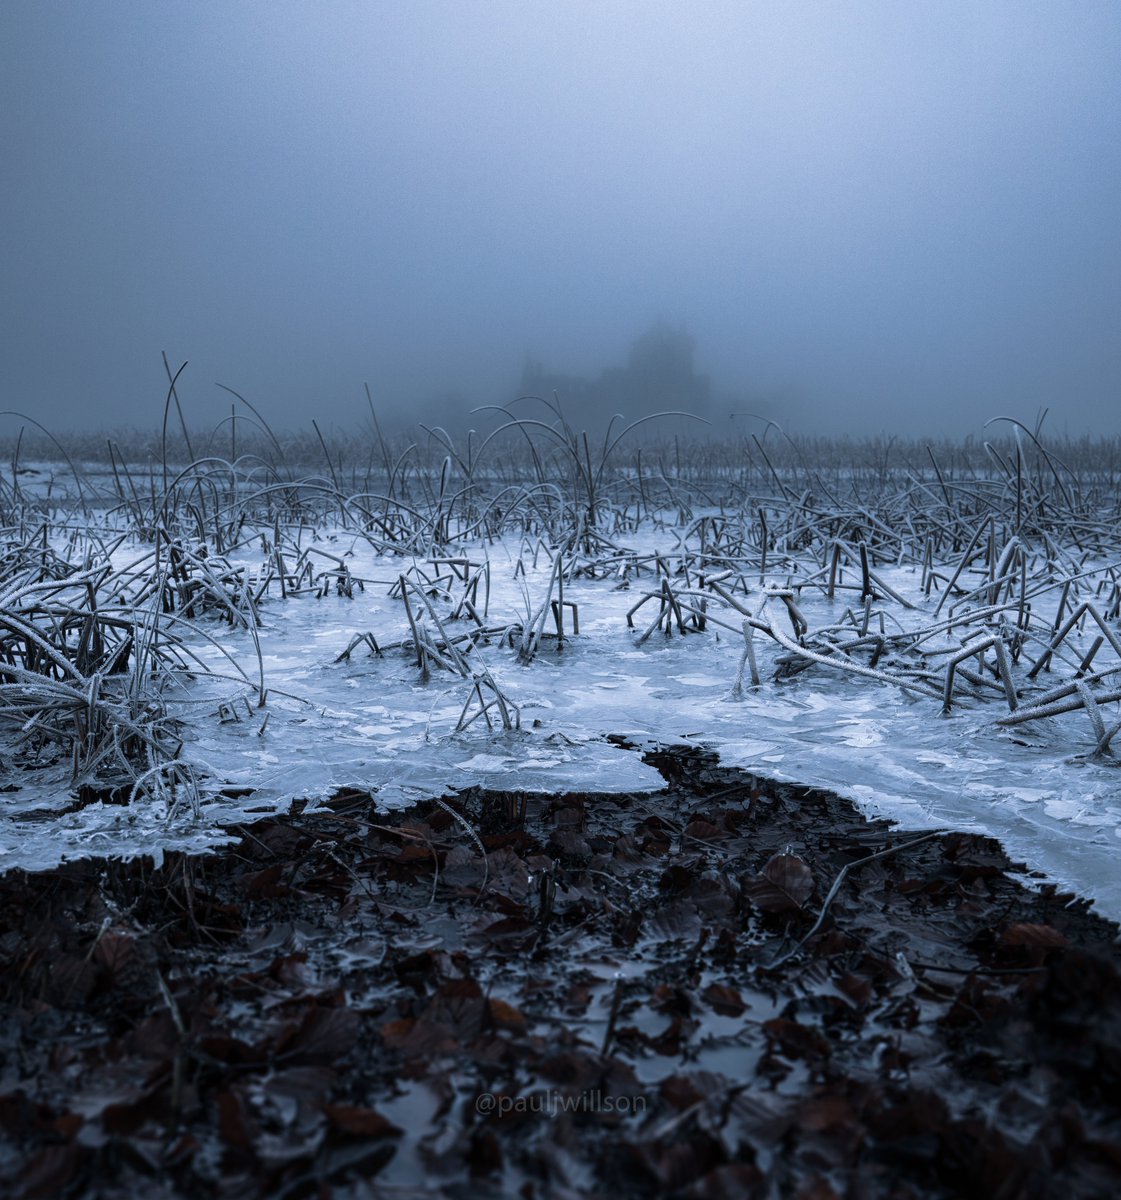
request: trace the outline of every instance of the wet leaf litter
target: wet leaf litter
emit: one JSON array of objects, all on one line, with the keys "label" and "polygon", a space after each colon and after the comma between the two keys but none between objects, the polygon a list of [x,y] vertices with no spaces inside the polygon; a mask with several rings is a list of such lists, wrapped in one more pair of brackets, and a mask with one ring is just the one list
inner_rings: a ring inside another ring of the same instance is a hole
[{"label": "wet leaf litter", "polygon": [[238,827],[238,843],[204,858],[170,853],[164,862],[84,862],[0,879],[0,1186],[11,1196],[577,1196],[1107,1196],[1121,1190],[1121,1001],[1115,927],[1072,896],[1028,888],[996,841],[973,833],[913,831],[866,819],[833,793],[770,782],[679,746],[644,755],[666,782],[661,793],[549,795],[478,790],[386,813],[368,792],[340,791],[327,806]]}]

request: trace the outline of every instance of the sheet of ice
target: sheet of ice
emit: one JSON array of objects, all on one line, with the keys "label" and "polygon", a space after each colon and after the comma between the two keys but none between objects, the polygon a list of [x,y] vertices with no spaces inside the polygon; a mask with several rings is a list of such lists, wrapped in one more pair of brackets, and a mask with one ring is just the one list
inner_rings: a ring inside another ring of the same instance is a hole
[{"label": "sheet of ice", "polygon": [[[1008,731],[995,725],[1001,706],[964,700],[944,717],[937,701],[816,667],[784,683],[772,680],[776,648],[760,635],[755,639],[763,685],[733,695],[743,639],[713,625],[704,633],[637,640],[654,613],[630,630],[624,617],[654,579],[646,574],[621,591],[614,580],[572,579],[564,596],[579,606],[581,634],[559,648],[549,641],[527,667],[498,639],[479,651],[502,690],[522,710],[520,732],[491,732],[478,720],[464,733],[453,732],[470,692],[469,682],[443,671],[422,682],[412,655],[400,650],[376,656],[363,643],[345,661],[335,661],[356,634],[370,632],[385,646],[408,633],[401,603],[388,592],[409,561],[376,557],[362,540],[334,533],[322,543],[366,583],[351,597],[307,594],[263,602],[260,634],[268,700],[258,709],[252,685],[201,677],[169,700],[186,720],[185,754],[205,773],[210,786],[201,821],[182,811],[168,824],[158,804],[136,811],[97,806],[50,822],[15,819],[19,809],[58,807],[70,797],[25,783],[0,820],[0,866],[39,866],[90,851],[132,853],[215,842],[217,824],[301,797],[316,802],[343,786],[369,787],[387,807],[475,785],[514,791],[640,791],[660,788],[661,778],[635,754],[606,741],[606,734],[623,734],[643,744],[697,741],[717,751],[725,761],[774,778],[835,789],[873,813],[916,826],[949,826],[987,832],[1003,840],[1012,856],[1059,883],[1095,897],[1102,912],[1121,918],[1121,776],[1109,762],[1088,760],[1092,732],[1083,712]],[[546,562],[514,579],[515,544],[467,549],[492,561],[489,622],[522,622],[548,586]],[[208,628],[254,680],[258,667],[252,636],[215,623]],[[917,574],[880,568],[892,586],[916,601],[915,626],[929,624],[932,603],[919,595]],[[836,622],[845,606],[807,590],[800,601],[812,627]],[[200,636],[194,649],[217,670],[230,674],[230,664]],[[663,545],[667,535],[649,532],[634,540],[639,551]],[[214,795],[219,787],[253,789],[240,801]],[[250,553],[243,563],[262,568]]]}]

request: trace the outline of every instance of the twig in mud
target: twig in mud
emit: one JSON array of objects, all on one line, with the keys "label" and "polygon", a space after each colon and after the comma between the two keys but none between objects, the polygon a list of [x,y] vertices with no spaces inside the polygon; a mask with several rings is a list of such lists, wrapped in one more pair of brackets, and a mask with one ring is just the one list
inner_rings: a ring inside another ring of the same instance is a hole
[{"label": "twig in mud", "polygon": [[433,797],[433,802],[449,814],[456,821],[463,826],[474,841],[482,856],[484,865],[484,877],[478,892],[478,898],[481,898],[486,889],[489,878],[489,862],[485,846],[476,832],[463,816],[455,811],[452,807],[439,798]]},{"label": "twig in mud", "polygon": [[608,1022],[601,1048],[601,1056],[607,1056],[614,1035],[623,995],[624,984],[622,979],[617,979],[614,988]]},{"label": "twig in mud", "polygon": [[852,870],[897,853],[910,849],[949,832],[949,829],[937,829],[902,844],[879,851],[844,865],[836,877],[822,905],[814,924],[806,934],[788,950],[766,964],[767,969],[774,969],[783,964],[796,954],[820,928],[824,921],[830,907],[848,873]]}]

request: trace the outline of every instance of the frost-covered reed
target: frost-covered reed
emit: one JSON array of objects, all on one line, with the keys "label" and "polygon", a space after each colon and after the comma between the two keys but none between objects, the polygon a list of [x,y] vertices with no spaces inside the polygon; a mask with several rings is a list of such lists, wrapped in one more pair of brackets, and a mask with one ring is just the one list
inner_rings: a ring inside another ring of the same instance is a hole
[{"label": "frost-covered reed", "polygon": [[[1093,756],[1111,755],[1121,694],[1121,458],[1116,440],[1047,446],[1039,430],[1000,420],[991,439],[961,446],[791,439],[773,427],[739,439],[652,441],[653,420],[592,437],[568,427],[557,404],[532,418],[504,409],[484,437],[429,430],[407,444],[384,437],[371,404],[368,435],[344,443],[316,425],[313,439],[276,436],[255,409],[232,416],[206,436],[187,429],[171,370],[162,433],[145,447],[117,439],[65,448],[35,431],[45,462],[32,469],[22,426],[9,445],[11,472],[0,486],[0,753],[7,769],[66,760],[74,796],[198,803],[199,772],[182,753],[181,722],[167,706],[205,668],[190,646],[200,637],[221,648],[223,626],[248,630],[257,658],[249,671],[227,654],[228,672],[241,694],[205,719],[267,723],[270,686],[258,636],[262,606],[302,595],[351,597],[375,586],[400,603],[406,635],[391,640],[363,628],[337,653],[405,654],[423,681],[447,678],[464,696],[457,729],[518,730],[522,716],[491,669],[497,653],[526,665],[580,636],[580,610],[569,592],[575,580],[630,593],[624,616],[639,647],[654,637],[733,636],[728,678],[737,690],[775,686],[759,673],[759,646],[770,640],[777,680],[809,672],[841,674],[858,686],[889,687],[946,714],[965,704],[991,707],[993,721],[1011,727],[1085,710]],[[390,580],[364,577],[316,535],[338,529],[401,565]],[[490,613],[491,586],[497,570],[511,571],[524,603],[521,617]],[[808,595],[829,601],[830,619],[813,627],[804,614]],[[259,551],[256,571],[235,561],[249,546]]]}]

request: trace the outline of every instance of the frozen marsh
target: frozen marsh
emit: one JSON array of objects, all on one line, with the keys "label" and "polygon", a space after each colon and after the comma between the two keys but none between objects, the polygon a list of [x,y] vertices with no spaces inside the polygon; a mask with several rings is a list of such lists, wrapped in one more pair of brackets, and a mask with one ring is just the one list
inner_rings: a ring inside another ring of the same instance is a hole
[{"label": "frozen marsh", "polygon": [[388,808],[475,785],[511,792],[657,790],[662,780],[619,740],[638,746],[697,743],[762,776],[835,789],[872,813],[919,826],[989,832],[1031,870],[1094,898],[1103,914],[1121,917],[1120,827],[1114,739],[1121,724],[1121,560],[1117,469],[1106,448],[1047,448],[1031,434],[966,448],[793,445],[776,438],[733,446],[594,447],[559,423],[515,422],[489,444],[459,447],[441,435],[395,459],[384,446],[358,471],[327,445],[320,467],[292,466],[282,453],[138,462],[119,452],[103,463],[20,462],[1,485],[0,690],[0,867],[45,868],[70,857],[151,854],[220,843],[227,824],[306,798],[313,806],[346,787],[368,788]]}]

